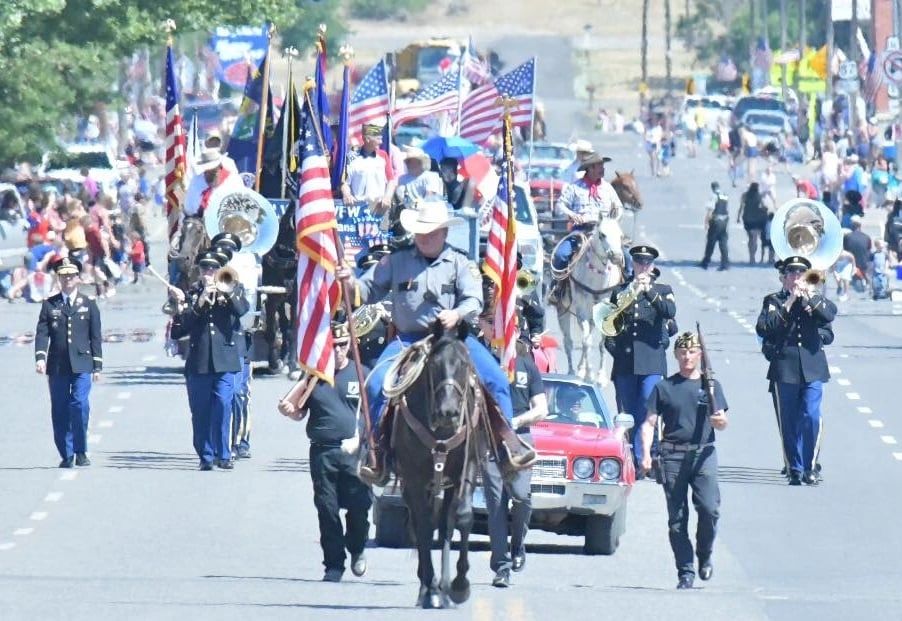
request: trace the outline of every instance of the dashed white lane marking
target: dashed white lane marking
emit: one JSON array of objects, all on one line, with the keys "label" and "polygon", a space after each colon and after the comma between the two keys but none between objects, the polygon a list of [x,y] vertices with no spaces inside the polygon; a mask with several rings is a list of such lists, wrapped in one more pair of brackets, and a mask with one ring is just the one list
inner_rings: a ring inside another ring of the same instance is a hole
[{"label": "dashed white lane marking", "polygon": [[73,480],[77,478],[78,472],[74,470],[61,473],[59,480]]},{"label": "dashed white lane marking", "polygon": [[895,459],[899,461],[902,461],[902,452],[893,452],[892,454]]},{"label": "dashed white lane marking", "polygon": [[838,357],[843,358],[848,358],[849,356],[849,354],[843,353],[838,355],[840,356]]},{"label": "dashed white lane marking", "polygon": [[16,543],[12,542],[3,542],[5,543],[0,543],[0,551],[5,551],[13,549],[16,545]]},{"label": "dashed white lane marking", "polygon": [[146,355],[141,358],[142,362],[151,362],[155,360],[156,360],[157,356],[155,355]]},{"label": "dashed white lane marking", "polygon": [[884,435],[880,437],[882,438],[881,439],[884,443],[889,445],[893,445],[897,444],[897,440],[893,436],[889,435]]},{"label": "dashed white lane marking", "polygon": [[42,521],[47,518],[48,514],[47,512],[40,511],[36,511],[30,515],[29,519],[33,521]]},{"label": "dashed white lane marking", "polygon": [[121,400],[125,400],[129,399],[132,395],[131,396],[131,392],[121,392],[116,395],[117,399]]},{"label": "dashed white lane marking", "polygon": [[98,427],[101,428],[111,428],[115,422],[111,420],[105,420],[103,421],[99,421],[98,423]]},{"label": "dashed white lane marking", "polygon": [[842,372],[840,368],[841,367],[834,366],[830,366],[829,368],[829,372],[833,374],[841,374]]},{"label": "dashed white lane marking", "polygon": [[45,496],[44,501],[47,502],[58,502],[63,496],[63,492],[50,492]]},{"label": "dashed white lane marking", "polygon": [[870,419],[869,421],[868,419],[868,424],[873,428],[883,428],[885,424],[881,421],[876,419]]},{"label": "dashed white lane marking", "polygon": [[845,393],[847,398],[850,400],[858,400],[861,398],[860,397],[859,393],[853,392],[848,392],[846,393]]},{"label": "dashed white lane marking", "polygon": [[873,410],[869,407],[865,406],[860,406],[858,407],[857,408],[858,412],[864,414],[871,414]]},{"label": "dashed white lane marking", "polygon": [[89,434],[87,439],[87,443],[90,444],[97,444],[101,442],[102,436],[101,434]]},{"label": "dashed white lane marking", "polygon": [[108,409],[108,413],[119,413],[123,411],[123,407],[121,406],[112,406]]},{"label": "dashed white lane marking", "polygon": [[847,386],[851,385],[851,381],[845,378],[838,378],[836,381],[838,385],[843,386]]},{"label": "dashed white lane marking", "polygon": [[141,373],[146,372],[147,368],[146,366],[136,366],[131,369],[132,372],[137,373]]},{"label": "dashed white lane marking", "polygon": [[35,529],[30,527],[25,528],[20,528],[16,529],[13,533],[14,536],[25,536],[29,535],[33,533]]}]

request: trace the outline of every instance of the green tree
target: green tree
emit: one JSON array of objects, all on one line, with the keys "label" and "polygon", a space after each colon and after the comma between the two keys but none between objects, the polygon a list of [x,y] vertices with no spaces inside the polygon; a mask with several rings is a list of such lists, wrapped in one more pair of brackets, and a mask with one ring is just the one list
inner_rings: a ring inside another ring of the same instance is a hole
[{"label": "green tree", "polygon": [[131,0],[7,0],[0,5],[0,166],[23,160],[35,161],[45,149],[54,144],[56,137],[72,116],[117,99],[116,85],[119,59],[143,45],[161,45],[164,38],[161,25],[168,18],[177,19],[179,33],[204,31],[219,25],[237,25],[272,20],[277,26],[296,22],[305,11],[296,0],[257,0],[252,3],[241,0],[156,0],[152,2],[135,2]]}]

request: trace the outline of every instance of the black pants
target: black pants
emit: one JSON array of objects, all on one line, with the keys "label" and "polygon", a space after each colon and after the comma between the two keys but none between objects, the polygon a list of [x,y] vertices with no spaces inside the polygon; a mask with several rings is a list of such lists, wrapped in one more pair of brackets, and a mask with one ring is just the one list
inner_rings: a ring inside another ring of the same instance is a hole
[{"label": "black pants", "polygon": [[717,458],[714,446],[697,451],[662,451],[664,475],[664,488],[668,512],[669,537],[679,576],[695,575],[693,548],[688,532],[688,490],[692,488],[692,500],[697,514],[696,553],[701,562],[709,559],[712,553],[719,513],[720,496],[717,478]]},{"label": "black pants", "polygon": [[714,219],[710,225],[707,234],[707,238],[704,256],[702,262],[705,267],[710,263],[716,243],[719,247],[721,267],[729,267],[728,248],[728,231],[727,222],[722,222]]},{"label": "black pants", "polygon": [[[314,502],[317,510],[320,532],[320,541],[323,551],[325,568],[343,570],[347,550],[352,556],[361,553],[364,549],[369,529],[368,513],[372,503],[371,489],[359,480],[355,474],[356,456],[343,453],[340,448],[311,444],[310,453],[310,471],[314,489]],[[346,509],[346,528],[341,524],[340,509]]]},{"label": "black pants", "polygon": [[[293,291],[293,287],[289,287],[288,294],[269,294],[264,304],[265,322],[264,339],[268,346],[268,365],[273,370],[278,364],[278,360],[287,358],[290,370],[294,370],[297,366],[295,348],[295,336],[294,327],[296,308],[295,295]],[[281,338],[277,344],[277,333]]]},{"label": "black pants", "polygon": [[[487,510],[491,552],[490,563],[491,570],[496,572],[502,569],[512,569],[512,554],[519,554],[523,552],[532,510],[531,503],[531,468],[519,470],[510,480],[504,481],[498,462],[487,459],[482,470],[483,482]],[[531,434],[520,434],[531,445]],[[508,543],[509,527],[508,520],[510,515],[510,547]],[[512,506],[508,512],[509,501]]]}]

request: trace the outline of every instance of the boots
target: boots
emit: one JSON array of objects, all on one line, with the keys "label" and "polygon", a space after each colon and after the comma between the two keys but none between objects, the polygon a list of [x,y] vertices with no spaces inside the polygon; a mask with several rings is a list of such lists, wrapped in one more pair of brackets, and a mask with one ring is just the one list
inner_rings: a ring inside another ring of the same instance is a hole
[{"label": "boots", "polygon": [[564,297],[566,293],[568,285],[568,280],[559,280],[557,281],[553,281],[548,294],[548,303],[552,305],[559,304]]}]

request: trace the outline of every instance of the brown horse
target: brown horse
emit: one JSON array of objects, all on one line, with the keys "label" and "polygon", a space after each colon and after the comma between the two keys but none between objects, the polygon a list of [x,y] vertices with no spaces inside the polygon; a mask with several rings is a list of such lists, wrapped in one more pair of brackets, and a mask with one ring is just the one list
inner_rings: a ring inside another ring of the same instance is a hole
[{"label": "brown horse", "polygon": [[643,205],[639,187],[634,175],[634,171],[626,172],[621,172],[617,171],[615,174],[615,179],[611,181],[611,184],[624,206],[628,209],[635,211],[641,210]]}]

